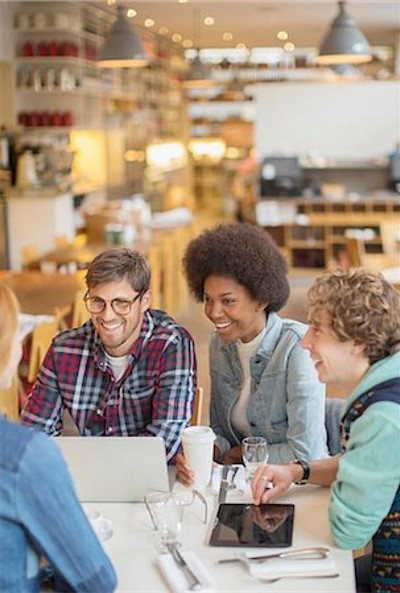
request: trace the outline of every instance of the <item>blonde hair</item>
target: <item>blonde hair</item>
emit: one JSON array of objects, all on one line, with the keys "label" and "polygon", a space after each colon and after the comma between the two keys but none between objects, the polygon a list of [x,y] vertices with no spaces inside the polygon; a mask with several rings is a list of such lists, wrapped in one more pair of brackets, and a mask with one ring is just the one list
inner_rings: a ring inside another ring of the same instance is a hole
[{"label": "blonde hair", "polygon": [[371,364],[383,358],[400,350],[400,293],[378,272],[358,268],[346,271],[338,270],[323,275],[317,279],[311,287],[308,294],[309,302],[309,317],[311,321],[318,320],[324,313],[328,314],[332,330],[341,341],[353,340],[358,343],[365,345],[365,353]]},{"label": "blonde hair", "polygon": [[14,342],[17,338],[19,322],[18,316],[19,312],[19,304],[12,290],[6,284],[0,284],[0,376],[1,378],[6,369]]}]

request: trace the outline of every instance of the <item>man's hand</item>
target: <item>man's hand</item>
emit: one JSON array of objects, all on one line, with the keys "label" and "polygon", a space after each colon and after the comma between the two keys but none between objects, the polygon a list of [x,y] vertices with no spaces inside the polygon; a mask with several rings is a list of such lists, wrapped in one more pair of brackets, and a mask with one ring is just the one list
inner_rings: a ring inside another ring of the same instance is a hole
[{"label": "man's hand", "polygon": [[290,486],[293,481],[302,477],[295,475],[298,472],[302,473],[302,469],[295,465],[264,465],[257,469],[251,485],[254,502],[256,504],[263,504],[269,502],[274,498],[284,493]]},{"label": "man's hand", "polygon": [[222,462],[224,465],[233,464],[238,464],[242,463],[242,458],[241,449],[240,445],[232,448],[223,456]]},{"label": "man's hand", "polygon": [[183,454],[184,453],[179,453],[176,458],[176,475],[177,479],[185,485],[189,486],[193,485],[195,476],[193,472],[187,463]]}]

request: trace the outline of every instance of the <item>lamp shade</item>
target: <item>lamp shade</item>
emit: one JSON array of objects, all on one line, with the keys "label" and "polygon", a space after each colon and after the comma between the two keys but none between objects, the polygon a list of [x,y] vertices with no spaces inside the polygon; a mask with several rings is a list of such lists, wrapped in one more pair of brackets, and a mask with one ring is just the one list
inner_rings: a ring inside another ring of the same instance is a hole
[{"label": "lamp shade", "polygon": [[212,78],[210,70],[207,64],[202,62],[200,57],[200,53],[199,49],[197,54],[190,66],[190,69],[188,74],[183,82],[183,86],[188,89],[195,88],[208,88],[216,85]]},{"label": "lamp shade", "polygon": [[118,7],[118,13],[117,18],[110,30],[101,49],[97,64],[101,67],[113,68],[130,67],[140,67],[148,65],[148,59],[139,35],[127,18],[122,7]]},{"label": "lamp shade", "polygon": [[357,27],[354,21],[348,14],[345,9],[345,2],[339,2],[339,12],[332,24],[330,30],[322,42],[318,56],[316,60],[318,64],[359,64],[371,61],[372,57],[371,49],[367,39]]}]

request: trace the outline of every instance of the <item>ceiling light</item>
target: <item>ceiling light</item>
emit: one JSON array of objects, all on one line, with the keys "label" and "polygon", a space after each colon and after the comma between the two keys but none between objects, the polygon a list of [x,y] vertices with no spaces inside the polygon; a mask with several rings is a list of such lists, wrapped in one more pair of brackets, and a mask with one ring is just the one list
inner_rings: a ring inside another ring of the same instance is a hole
[{"label": "ceiling light", "polygon": [[282,30],[277,33],[277,38],[282,41],[286,41],[288,38],[288,33],[286,31]]},{"label": "ceiling light", "polygon": [[[209,65],[202,62],[200,55],[200,50],[199,48],[193,61],[191,62],[189,72],[182,84],[186,89],[199,88],[207,88],[211,86],[215,86],[215,82],[213,81]],[[195,10],[193,13],[193,38],[200,47],[200,26],[201,20],[199,11]]]},{"label": "ceiling light", "polygon": [[367,39],[357,27],[354,21],[348,14],[345,9],[345,1],[338,2],[339,8],[339,12],[332,24],[330,30],[323,41],[320,48],[319,55],[316,59],[318,64],[363,63],[371,61],[372,57],[371,49]]},{"label": "ceiling light", "polygon": [[122,7],[118,7],[118,11],[117,18],[107,35],[104,43],[101,49],[97,65],[101,67],[111,68],[132,67],[140,67],[148,65],[148,59],[139,35],[134,27],[128,20]]},{"label": "ceiling light", "polygon": [[188,89],[193,88],[207,88],[211,86],[215,86],[215,82],[211,79],[211,73],[208,64],[202,62],[200,56],[200,51],[198,50],[197,54],[193,61],[190,65],[190,70],[187,78],[183,82],[183,86]]},{"label": "ceiling light", "polygon": [[290,42],[286,42],[283,47],[284,47],[284,50],[289,52],[293,52],[295,48],[295,46],[292,42],[288,41]]},{"label": "ceiling light", "polygon": [[224,41],[231,41],[233,38],[233,34],[230,32],[228,31],[223,33],[223,37],[222,37]]}]

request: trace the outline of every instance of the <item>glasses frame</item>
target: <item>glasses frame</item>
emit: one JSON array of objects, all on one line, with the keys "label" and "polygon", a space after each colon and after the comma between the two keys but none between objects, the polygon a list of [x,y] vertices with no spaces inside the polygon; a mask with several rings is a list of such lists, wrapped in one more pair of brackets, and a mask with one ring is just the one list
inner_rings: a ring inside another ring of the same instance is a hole
[{"label": "glasses frame", "polygon": [[[94,315],[100,314],[104,312],[108,303],[110,303],[113,311],[118,315],[125,316],[129,315],[135,302],[140,298],[141,298],[146,291],[145,289],[141,289],[137,295],[132,299],[122,299],[120,296],[110,300],[106,300],[101,297],[89,297],[89,291],[86,292],[83,298],[86,308],[88,312]],[[104,304],[101,310],[95,312],[90,310],[88,304],[88,300],[96,298]],[[122,313],[118,312],[115,308],[115,301],[120,301],[122,300],[129,304],[129,309],[127,313]]]}]

